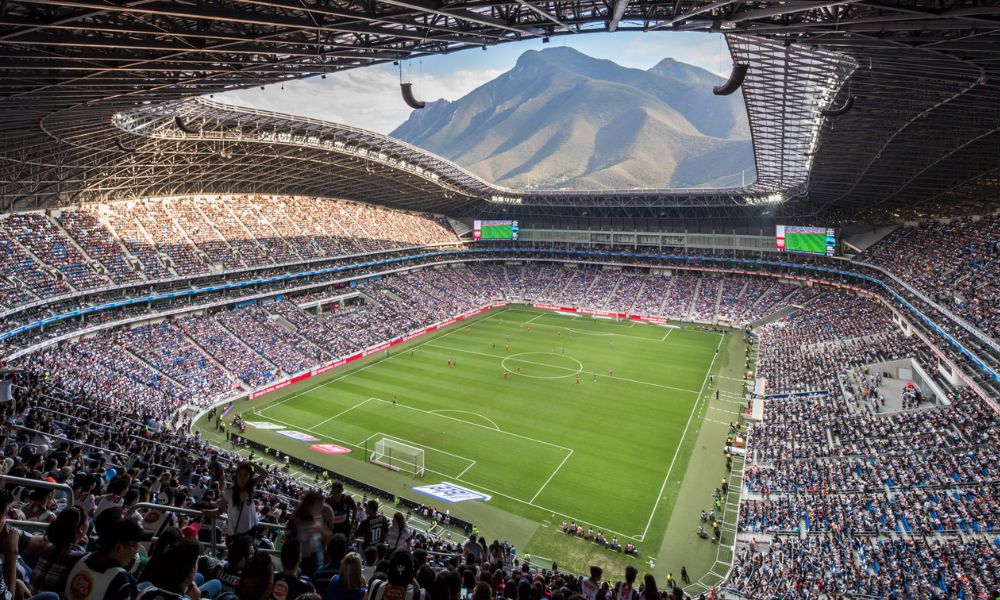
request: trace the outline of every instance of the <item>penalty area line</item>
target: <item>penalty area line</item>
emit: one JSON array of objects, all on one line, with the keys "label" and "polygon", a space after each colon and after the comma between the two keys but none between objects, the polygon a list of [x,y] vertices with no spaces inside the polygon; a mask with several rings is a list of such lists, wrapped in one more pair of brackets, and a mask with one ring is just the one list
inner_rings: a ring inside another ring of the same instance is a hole
[{"label": "penalty area line", "polygon": [[531,499],[528,504],[533,503],[546,487],[549,483],[556,475],[561,469],[568,460],[573,454],[573,450],[570,448],[568,453],[556,468],[550,475]]}]

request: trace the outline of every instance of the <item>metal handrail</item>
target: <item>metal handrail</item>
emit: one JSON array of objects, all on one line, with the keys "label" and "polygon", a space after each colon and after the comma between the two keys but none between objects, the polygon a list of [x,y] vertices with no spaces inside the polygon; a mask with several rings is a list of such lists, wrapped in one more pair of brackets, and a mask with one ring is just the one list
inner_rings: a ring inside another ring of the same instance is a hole
[{"label": "metal handrail", "polygon": [[127,458],[128,454],[96,446],[75,440],[50,432],[46,432],[21,425],[14,425],[15,428],[37,434],[47,437],[57,439],[61,441],[65,441],[73,445],[82,446],[105,453],[116,455],[120,457]]},{"label": "metal handrail", "polygon": [[45,532],[50,524],[47,522],[23,520],[7,519],[5,523],[17,529],[41,532]]},{"label": "metal handrail", "polygon": [[40,480],[12,476],[4,474],[0,476],[0,480],[22,486],[46,489],[59,490],[65,492],[67,496],[67,507],[73,506],[73,490],[69,485]]},{"label": "metal handrail", "polygon": [[[170,512],[181,515],[209,520],[212,533],[212,541],[203,543],[211,547],[216,551],[221,548],[226,548],[216,537],[217,521],[228,521],[228,516],[225,512],[215,516],[210,516],[206,515],[204,510],[166,505],[149,502],[144,502],[135,504],[135,509],[154,510],[162,512]],[[268,522],[261,521],[256,525],[262,528],[282,531],[286,530],[286,526]]]},{"label": "metal handrail", "polygon": [[[72,445],[87,447],[97,451],[114,455],[123,458],[129,458],[129,454],[124,453],[82,442],[54,433],[41,431],[20,425],[14,425],[14,427],[21,430],[39,434],[43,436],[67,442]],[[166,465],[155,463],[150,466],[171,471],[178,471],[178,468]]]}]

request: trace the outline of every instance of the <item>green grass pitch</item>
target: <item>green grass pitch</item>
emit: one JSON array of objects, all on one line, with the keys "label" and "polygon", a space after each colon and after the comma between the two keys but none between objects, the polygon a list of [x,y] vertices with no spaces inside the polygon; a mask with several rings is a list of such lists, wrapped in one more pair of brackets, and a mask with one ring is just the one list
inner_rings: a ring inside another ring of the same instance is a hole
[{"label": "green grass pitch", "polygon": [[[513,307],[420,339],[382,359],[325,380],[310,380],[269,397],[244,419],[273,422],[352,449],[351,454],[331,457],[311,451],[308,445],[268,431],[248,429],[251,438],[345,473],[375,476],[378,482],[393,478],[408,487],[449,481],[493,496],[488,505],[536,522],[544,518],[555,529],[563,519],[576,521],[656,553],[663,535],[669,504],[665,499],[668,479],[676,480],[684,471],[691,450],[679,452],[683,437],[695,435],[701,421],[695,411],[722,342],[721,334],[689,329],[595,319]],[[361,462],[383,436],[425,449],[425,476],[420,480]],[[409,490],[407,497],[432,503],[430,498]],[[461,503],[450,509],[460,515]]]}]

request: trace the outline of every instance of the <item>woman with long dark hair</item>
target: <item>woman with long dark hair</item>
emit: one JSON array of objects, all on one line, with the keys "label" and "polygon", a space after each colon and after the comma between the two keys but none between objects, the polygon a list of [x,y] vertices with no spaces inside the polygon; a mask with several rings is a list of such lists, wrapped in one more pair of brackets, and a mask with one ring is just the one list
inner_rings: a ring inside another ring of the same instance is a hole
[{"label": "woman with long dark hair", "polygon": [[86,552],[84,545],[87,540],[89,521],[83,509],[77,506],[70,506],[59,513],[45,531],[45,538],[48,542],[39,556],[31,577],[32,587],[38,592],[51,592],[62,594],[66,587],[66,579],[70,571],[76,563]]},{"label": "woman with long dark hair", "polygon": [[644,577],[641,593],[643,600],[660,600],[655,578],[652,574],[647,573]]},{"label": "woman with long dark hair", "polygon": [[227,513],[228,519],[225,530],[228,538],[232,538],[243,535],[253,536],[254,531],[260,520],[254,499],[255,486],[266,478],[267,472],[264,468],[248,461],[244,461],[237,466],[232,484],[223,491],[217,510],[205,512],[209,516],[216,516],[223,513]]},{"label": "woman with long dark hair", "polygon": [[390,553],[399,550],[409,550],[412,543],[413,530],[407,527],[405,515],[397,510],[393,516],[386,539]]}]

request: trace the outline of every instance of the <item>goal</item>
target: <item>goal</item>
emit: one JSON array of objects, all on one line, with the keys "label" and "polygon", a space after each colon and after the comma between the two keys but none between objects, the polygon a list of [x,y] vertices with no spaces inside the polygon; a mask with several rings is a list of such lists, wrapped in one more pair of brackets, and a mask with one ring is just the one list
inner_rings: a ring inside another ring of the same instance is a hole
[{"label": "goal", "polygon": [[374,449],[370,457],[371,462],[393,470],[410,473],[417,477],[422,477],[424,473],[424,450],[392,439],[382,438],[376,442]]}]

